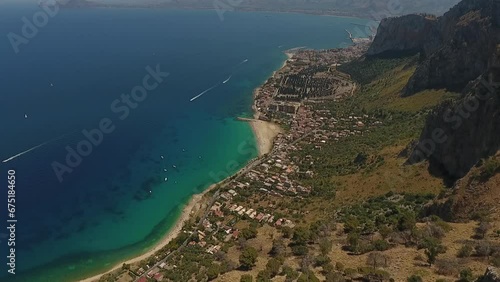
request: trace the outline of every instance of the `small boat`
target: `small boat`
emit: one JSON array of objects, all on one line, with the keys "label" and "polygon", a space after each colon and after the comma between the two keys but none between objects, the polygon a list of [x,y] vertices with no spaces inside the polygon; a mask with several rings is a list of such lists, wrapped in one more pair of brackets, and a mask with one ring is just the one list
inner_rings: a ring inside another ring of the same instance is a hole
[{"label": "small boat", "polygon": [[162,155],[159,157],[162,159],[164,159],[164,156]]},{"label": "small boat", "polygon": [[54,86],[51,82],[50,85],[52,88]]},{"label": "small boat", "polygon": [[176,165],[172,165],[173,168],[177,168],[177,166]]},{"label": "small boat", "polygon": [[27,119],[28,117],[28,115],[26,114],[24,114],[24,118]]},{"label": "small boat", "polygon": [[168,177],[165,177],[164,180],[165,182],[168,181]]},{"label": "small boat", "polygon": [[167,169],[165,168],[162,170],[165,172],[167,172]]}]

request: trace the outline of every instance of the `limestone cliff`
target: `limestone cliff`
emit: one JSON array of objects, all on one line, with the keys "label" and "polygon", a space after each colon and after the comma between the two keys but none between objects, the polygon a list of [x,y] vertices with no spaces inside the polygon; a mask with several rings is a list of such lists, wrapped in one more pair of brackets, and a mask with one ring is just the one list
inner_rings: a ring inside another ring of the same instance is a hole
[{"label": "limestone cliff", "polygon": [[370,56],[387,54],[397,52],[412,53],[416,53],[424,51],[425,45],[434,40],[430,40],[430,38],[439,38],[439,34],[436,34],[437,18],[432,16],[418,15],[409,15],[393,18],[387,18],[382,20],[378,28],[377,34],[367,53]]},{"label": "limestone cliff", "polygon": [[495,154],[500,148],[500,45],[489,61],[488,66],[488,71],[467,86],[462,97],[453,102],[442,104],[429,115],[424,129],[414,150],[408,162],[415,163],[425,159],[429,160],[431,170],[451,179],[457,179],[462,177],[481,159]]},{"label": "limestone cliff", "polygon": [[373,56],[394,52],[421,52],[421,62],[401,94],[403,96],[409,96],[426,89],[440,89],[444,88],[459,92],[470,82],[486,71],[488,61],[495,49],[496,44],[500,43],[500,0],[464,0],[442,16],[438,18],[421,15],[414,15],[389,19],[382,22],[372,45],[367,54]]}]

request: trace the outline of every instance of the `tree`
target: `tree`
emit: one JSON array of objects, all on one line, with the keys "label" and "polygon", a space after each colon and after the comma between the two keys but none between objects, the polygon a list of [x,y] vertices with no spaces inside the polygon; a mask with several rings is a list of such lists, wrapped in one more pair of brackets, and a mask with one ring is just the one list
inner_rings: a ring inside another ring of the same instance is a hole
[{"label": "tree", "polygon": [[253,282],[253,277],[251,275],[245,274],[240,277],[240,282]]},{"label": "tree", "polygon": [[416,221],[415,214],[412,212],[403,212],[401,216],[398,221],[398,228],[400,231],[404,231],[411,230],[415,227]]},{"label": "tree", "polygon": [[333,246],[332,241],[327,238],[322,238],[319,242],[319,244],[320,250],[323,255],[327,255],[332,249]]},{"label": "tree", "polygon": [[289,226],[285,226],[281,228],[281,232],[282,232],[284,238],[291,238],[293,234],[293,232],[292,228],[288,227]]},{"label": "tree", "polygon": [[294,233],[292,238],[293,244],[300,245],[306,245],[309,240],[311,236],[311,234],[309,230],[307,228],[303,227],[299,227],[294,230]]},{"label": "tree", "polygon": [[347,238],[350,248],[351,251],[356,253],[357,252],[358,252],[359,247],[359,243],[360,235],[356,232],[352,232],[354,233],[350,233]]},{"label": "tree", "polygon": [[280,238],[278,239],[273,240],[273,244],[269,254],[274,257],[280,256],[284,256],[286,252],[286,247],[284,242],[283,239]]},{"label": "tree", "polygon": [[345,233],[349,233],[354,231],[358,231],[360,224],[359,220],[355,217],[354,216],[350,216],[344,220],[344,231]]},{"label": "tree", "polygon": [[267,269],[259,272],[256,278],[256,282],[267,282],[271,281],[271,276],[268,270]]},{"label": "tree", "polygon": [[246,239],[246,240],[254,238],[257,236],[257,229],[255,228],[249,227],[251,228],[245,228],[241,230],[241,234],[240,235],[241,237]]},{"label": "tree", "polygon": [[269,273],[271,278],[275,277],[279,272],[282,264],[282,263],[283,262],[276,258],[271,258],[267,263],[266,265],[266,269]]},{"label": "tree", "polygon": [[239,261],[242,268],[246,270],[250,270],[254,266],[258,256],[258,253],[256,249],[252,247],[246,247],[242,252],[239,257]]},{"label": "tree", "polygon": [[208,281],[210,281],[218,277],[218,276],[220,272],[220,266],[218,264],[214,263],[212,263],[208,269],[207,271]]},{"label": "tree", "polygon": [[440,252],[440,246],[437,244],[429,244],[426,249],[425,252],[425,253],[427,257],[427,261],[429,264],[429,266],[432,266],[435,262],[437,257]]}]

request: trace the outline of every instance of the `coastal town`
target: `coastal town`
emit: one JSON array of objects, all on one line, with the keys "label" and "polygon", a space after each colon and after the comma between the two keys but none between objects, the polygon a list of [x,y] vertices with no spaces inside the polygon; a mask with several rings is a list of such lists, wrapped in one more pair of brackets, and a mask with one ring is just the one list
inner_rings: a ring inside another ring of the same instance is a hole
[{"label": "coastal town", "polygon": [[[312,187],[301,184],[300,178],[312,178],[316,172],[307,169],[307,162],[313,161],[310,155],[301,156],[297,153],[301,151],[303,146],[312,146],[316,150],[321,150],[322,146],[336,142],[353,135],[361,135],[367,130],[382,123],[367,115],[338,117],[328,110],[320,108],[323,102],[334,102],[354,94],[356,86],[349,76],[335,69],[340,65],[362,55],[368,49],[369,43],[365,41],[343,49],[319,50],[293,49],[286,52],[288,58],[284,66],[254,92],[254,119],[241,119],[247,122],[263,121],[278,124],[287,131],[274,132],[272,149],[251,162],[236,175],[209,190],[214,195],[196,211],[191,211],[190,222],[181,229],[186,238],[177,249],[157,252],[148,259],[129,265],[124,264],[117,275],[103,275],[100,281],[176,281],[171,278],[177,267],[175,263],[181,255],[180,248],[196,248],[208,255],[214,255],[231,245],[237,244],[242,238],[248,239],[248,233],[254,232],[255,227],[265,225],[276,228],[292,228],[296,226],[293,208],[282,205],[282,199],[305,199],[311,193]],[[254,227],[247,227],[242,221],[250,222]]]},{"label": "coastal town", "polygon": [[[237,117],[240,122],[249,122],[256,136],[259,156],[233,175],[217,181],[201,194],[196,195],[184,209],[181,218],[171,232],[152,250],[140,257],[117,265],[112,271],[83,281],[153,282],[158,281],[238,281],[244,282],[293,281],[302,282],[330,281],[334,282],[355,281],[383,282],[388,281],[456,281],[457,277],[477,277],[492,265],[500,266],[500,231],[485,214],[478,214],[469,222],[446,221],[432,212],[432,208],[452,193],[440,179],[432,175],[424,164],[405,166],[411,145],[423,127],[425,117],[429,110],[446,100],[446,93],[425,92],[419,96],[404,100],[398,95],[414,69],[415,56],[391,59],[379,58],[364,61],[370,41],[358,41],[354,45],[342,49],[322,50],[291,49],[285,52],[288,58],[282,68],[277,71],[260,87],[254,91],[253,118]],[[480,167],[472,177],[486,174],[487,168]]]}]

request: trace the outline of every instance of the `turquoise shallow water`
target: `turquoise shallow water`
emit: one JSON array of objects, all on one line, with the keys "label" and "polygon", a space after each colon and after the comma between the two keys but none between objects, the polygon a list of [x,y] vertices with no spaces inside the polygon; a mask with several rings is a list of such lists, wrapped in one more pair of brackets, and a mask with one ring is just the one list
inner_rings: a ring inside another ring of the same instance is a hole
[{"label": "turquoise shallow water", "polygon": [[[251,113],[252,90],[266,80],[286,59],[282,51],[292,47],[333,48],[349,42],[344,29],[353,29],[366,20],[289,14],[227,12],[222,22],[214,11],[183,11],[140,9],[65,9],[52,19],[15,55],[6,37],[0,43],[0,129],[4,137],[0,139],[0,159],[5,159],[40,144],[44,145],[6,163],[0,164],[0,174],[5,175],[7,169],[17,169],[17,274],[15,278],[2,276],[5,281],[70,281],[103,271],[119,262],[148,250],[172,227],[182,207],[194,193],[202,191],[211,184],[234,172],[256,155],[255,140],[248,124],[237,121],[235,117]],[[84,138],[82,131],[96,128],[103,118],[109,118],[116,128],[112,133],[104,135],[103,141],[59,182],[51,166],[54,161],[64,163],[68,147],[75,148]],[[171,74],[122,120],[110,107],[113,101],[142,82],[146,66],[157,66]],[[40,9],[34,5],[3,5],[0,10],[0,34],[21,33],[23,15],[29,18]],[[7,253],[5,236],[2,232],[0,246],[2,260]],[[190,99],[215,85],[213,89],[190,103]],[[4,275],[8,269],[1,267],[0,275]]]}]

